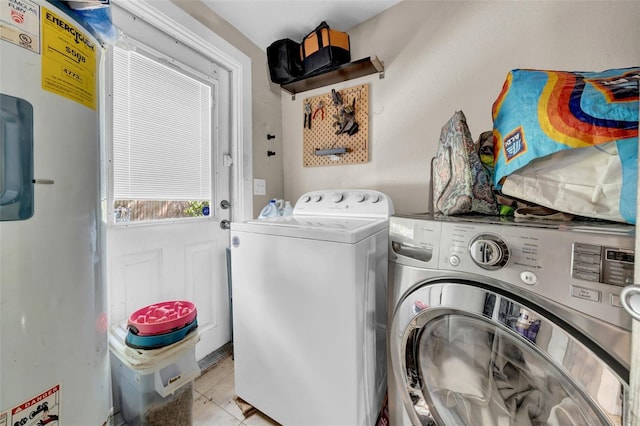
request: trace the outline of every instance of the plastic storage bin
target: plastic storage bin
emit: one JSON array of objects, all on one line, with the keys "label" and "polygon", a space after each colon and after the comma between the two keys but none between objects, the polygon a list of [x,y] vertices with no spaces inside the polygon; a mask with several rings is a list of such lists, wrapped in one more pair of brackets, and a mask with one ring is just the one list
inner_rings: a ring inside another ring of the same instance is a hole
[{"label": "plastic storage bin", "polygon": [[195,345],[200,339],[196,330],[180,342],[154,350],[143,350],[131,348],[125,345],[126,327],[120,325],[112,328],[109,336],[114,412],[120,413],[128,426],[192,425],[193,381],[201,374],[195,356]]}]

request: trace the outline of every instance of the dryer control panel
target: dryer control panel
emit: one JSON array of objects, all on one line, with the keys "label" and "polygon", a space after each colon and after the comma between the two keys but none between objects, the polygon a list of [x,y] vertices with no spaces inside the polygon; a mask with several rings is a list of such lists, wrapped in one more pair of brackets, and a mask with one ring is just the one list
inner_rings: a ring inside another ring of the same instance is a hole
[{"label": "dryer control panel", "polygon": [[487,217],[478,218],[417,216],[392,216],[390,222],[390,258],[392,262],[427,270],[441,271],[442,275],[480,281],[509,288],[516,288],[517,293],[536,295],[630,330],[631,320],[620,304],[620,293],[623,287],[633,282],[635,229],[632,225],[587,222],[539,223],[525,223]]}]

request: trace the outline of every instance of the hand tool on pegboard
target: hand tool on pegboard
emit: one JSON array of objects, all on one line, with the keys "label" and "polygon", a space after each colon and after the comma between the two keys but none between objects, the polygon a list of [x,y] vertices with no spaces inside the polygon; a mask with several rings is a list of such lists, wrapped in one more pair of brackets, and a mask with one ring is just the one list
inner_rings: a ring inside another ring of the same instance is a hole
[{"label": "hand tool on pegboard", "polygon": [[325,116],[324,102],[321,100],[320,100],[317,105],[315,112],[313,114],[313,118],[314,120],[320,111],[321,113],[321,120],[324,120]]},{"label": "hand tool on pegboard", "polygon": [[305,111],[304,118],[304,128],[306,128],[311,129],[312,111],[310,102],[306,101],[304,105],[304,113]]},{"label": "hand tool on pegboard", "polygon": [[356,111],[355,112],[356,101],[355,96],[351,104],[344,105],[342,96],[334,90],[332,93],[334,103],[338,110],[338,114],[334,114],[333,116],[336,121],[333,123],[333,127],[339,127],[335,134],[338,135],[346,133],[350,136],[352,136],[359,131],[359,124],[355,121]]}]

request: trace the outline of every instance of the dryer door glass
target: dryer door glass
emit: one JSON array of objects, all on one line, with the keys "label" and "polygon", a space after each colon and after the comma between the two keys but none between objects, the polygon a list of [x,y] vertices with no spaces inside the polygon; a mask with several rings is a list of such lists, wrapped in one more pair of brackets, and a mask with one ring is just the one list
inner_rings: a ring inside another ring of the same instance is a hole
[{"label": "dryer door glass", "polygon": [[608,424],[599,410],[592,405],[566,374],[516,334],[483,319],[460,315],[445,315],[427,323],[417,336],[414,344],[418,354],[416,367],[424,393],[429,398],[446,425],[523,425],[532,424],[567,425]]},{"label": "dryer door glass", "polygon": [[395,379],[408,414],[415,424],[447,426],[476,425],[622,425],[624,416],[622,402],[629,386],[602,357],[602,353],[574,330],[550,320],[533,305],[524,306],[503,295],[468,284],[440,282],[418,288],[404,299],[395,311],[390,334],[390,351]]}]

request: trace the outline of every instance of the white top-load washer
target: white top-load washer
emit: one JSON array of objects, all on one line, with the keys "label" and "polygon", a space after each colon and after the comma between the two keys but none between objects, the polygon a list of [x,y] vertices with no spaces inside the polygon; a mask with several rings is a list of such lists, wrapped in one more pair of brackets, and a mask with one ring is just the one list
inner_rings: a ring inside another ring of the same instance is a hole
[{"label": "white top-load washer", "polygon": [[381,408],[386,387],[386,295],[388,260],[388,218],[393,212],[392,200],[383,193],[371,190],[326,190],[309,192],[300,197],[291,215],[231,224],[231,247],[235,377],[235,391],[238,396],[283,425],[325,425],[340,426],[373,425]]}]

